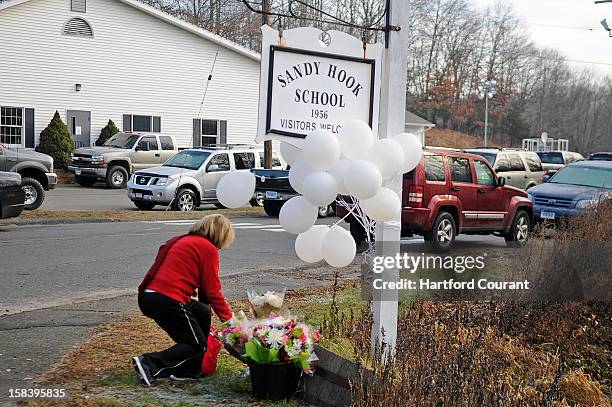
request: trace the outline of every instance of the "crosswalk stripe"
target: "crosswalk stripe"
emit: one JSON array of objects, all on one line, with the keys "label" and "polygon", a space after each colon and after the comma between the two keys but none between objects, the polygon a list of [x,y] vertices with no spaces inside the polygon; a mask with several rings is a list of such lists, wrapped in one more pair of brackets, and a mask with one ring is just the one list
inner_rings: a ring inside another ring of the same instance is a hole
[{"label": "crosswalk stripe", "polygon": [[280,228],[283,226],[279,225],[252,225],[248,226],[234,226],[234,229],[253,229],[272,228]]},{"label": "crosswalk stripe", "polygon": [[[271,232],[285,232],[284,228],[280,225],[275,225],[255,223],[246,222],[234,223],[232,225],[234,229],[243,230],[259,230]],[[169,226],[191,226],[196,220],[160,220],[156,221],[141,221],[141,223],[154,224],[163,224]]]}]

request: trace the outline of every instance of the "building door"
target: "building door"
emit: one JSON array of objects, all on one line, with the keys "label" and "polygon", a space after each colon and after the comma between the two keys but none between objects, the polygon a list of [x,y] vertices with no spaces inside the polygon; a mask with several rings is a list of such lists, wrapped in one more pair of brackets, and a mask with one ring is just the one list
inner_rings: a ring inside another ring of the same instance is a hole
[{"label": "building door", "polygon": [[90,143],[91,121],[91,112],[87,111],[67,110],[67,124],[74,142],[75,148],[88,147],[92,144]]}]

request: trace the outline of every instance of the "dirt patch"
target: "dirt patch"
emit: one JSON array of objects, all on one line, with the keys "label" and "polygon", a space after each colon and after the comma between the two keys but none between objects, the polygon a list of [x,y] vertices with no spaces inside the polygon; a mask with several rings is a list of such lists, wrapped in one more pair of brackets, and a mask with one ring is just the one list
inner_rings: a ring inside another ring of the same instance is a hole
[{"label": "dirt patch", "polygon": [[[463,149],[464,148],[473,148],[483,146],[484,144],[483,138],[479,136],[474,136],[452,130],[440,128],[432,128],[425,133],[426,146],[433,146],[455,148]],[[499,145],[489,141],[489,147],[502,147]]]},{"label": "dirt patch", "polygon": [[131,221],[166,220],[196,219],[209,214],[220,213],[229,216],[266,216],[262,208],[256,207],[247,207],[235,209],[214,209],[202,211],[185,212],[165,211],[144,211],[134,210],[112,211],[48,211],[43,210],[29,211],[24,211],[18,219],[29,220],[38,220],[67,218],[92,219],[107,219],[110,221]]}]

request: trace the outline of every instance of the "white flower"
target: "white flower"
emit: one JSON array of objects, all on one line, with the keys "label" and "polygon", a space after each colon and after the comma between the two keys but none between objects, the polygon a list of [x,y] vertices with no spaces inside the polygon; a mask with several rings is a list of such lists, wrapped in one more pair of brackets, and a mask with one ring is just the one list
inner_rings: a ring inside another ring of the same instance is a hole
[{"label": "white flower", "polygon": [[271,329],[268,333],[266,337],[266,342],[271,348],[275,349],[279,349],[282,345],[282,341],[283,331],[279,329]]},{"label": "white flower", "polygon": [[294,339],[293,343],[291,347],[285,346],[285,350],[290,358],[299,355],[299,354],[302,350],[302,344],[298,339]]}]

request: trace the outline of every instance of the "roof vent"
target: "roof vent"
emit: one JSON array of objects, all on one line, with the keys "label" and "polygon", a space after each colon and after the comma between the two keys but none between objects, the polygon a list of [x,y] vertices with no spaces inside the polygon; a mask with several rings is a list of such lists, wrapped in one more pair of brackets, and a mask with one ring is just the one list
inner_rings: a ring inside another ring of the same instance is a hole
[{"label": "roof vent", "polygon": [[79,17],[76,17],[69,20],[64,26],[63,30],[63,34],[68,35],[76,36],[93,37],[93,32],[91,27],[89,23],[84,19]]},{"label": "roof vent", "polygon": [[85,13],[86,11],[86,0],[71,0],[71,11],[77,12],[81,12]]}]

